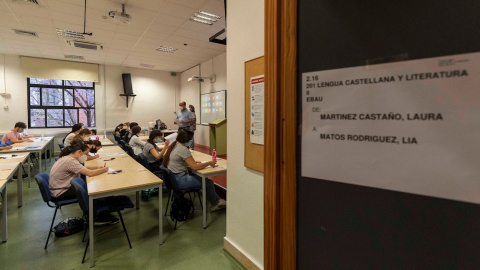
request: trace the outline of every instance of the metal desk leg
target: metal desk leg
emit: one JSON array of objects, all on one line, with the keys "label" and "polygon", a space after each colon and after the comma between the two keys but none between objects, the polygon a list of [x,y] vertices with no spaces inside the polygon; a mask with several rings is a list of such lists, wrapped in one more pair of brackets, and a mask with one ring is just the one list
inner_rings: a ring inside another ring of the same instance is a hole
[{"label": "metal desk leg", "polygon": [[137,191],[136,194],[136,209],[138,210],[140,207],[140,191]]},{"label": "metal desk leg", "polygon": [[42,152],[41,150],[38,152],[39,156],[38,158],[39,162],[39,168],[38,166],[39,170],[38,173],[41,173],[42,171],[42,160],[41,156]]},{"label": "metal desk leg", "polygon": [[203,228],[206,229],[207,225],[207,209],[206,192],[206,183],[205,176],[202,176],[202,200],[204,205],[203,206]]},{"label": "metal desk leg", "polygon": [[7,241],[8,235],[7,228],[8,230],[7,221],[7,188],[6,183],[5,185],[2,191],[1,190],[2,198],[2,243],[8,242]]},{"label": "metal desk leg", "polygon": [[49,163],[50,163],[52,158],[53,152],[53,150],[54,146],[53,148],[54,143],[53,145],[54,138],[52,138],[49,143],[50,145],[50,149],[49,153],[50,151],[49,158]]},{"label": "metal desk leg", "polygon": [[17,175],[17,191],[18,201],[18,205],[19,209],[22,205],[23,203],[23,173],[21,169],[23,163],[21,161],[19,165],[18,164]]},{"label": "metal desk leg", "polygon": [[162,201],[162,186],[159,186],[159,237],[160,245],[164,244],[163,243],[163,218]]},{"label": "metal desk leg", "polygon": [[31,168],[30,163],[31,165],[31,158],[29,154],[28,157],[27,161],[28,167],[27,165],[28,169],[28,188],[32,187],[31,186]]},{"label": "metal desk leg", "polygon": [[89,237],[90,247],[89,245],[90,251],[90,267],[93,267],[94,265],[94,228],[93,224],[94,220],[93,211],[93,200],[92,196],[89,196]]}]

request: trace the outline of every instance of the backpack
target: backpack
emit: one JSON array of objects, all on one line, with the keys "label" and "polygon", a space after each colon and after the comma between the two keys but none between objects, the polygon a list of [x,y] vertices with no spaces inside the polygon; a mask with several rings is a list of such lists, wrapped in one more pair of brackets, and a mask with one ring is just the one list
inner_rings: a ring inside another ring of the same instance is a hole
[{"label": "backpack", "polygon": [[84,230],[85,228],[85,223],[84,219],[76,217],[72,218],[68,218],[62,221],[57,225],[55,226],[53,230],[56,237],[63,237],[75,234]]},{"label": "backpack", "polygon": [[175,197],[173,202],[171,206],[170,216],[173,222],[174,221],[183,221],[187,220],[189,215],[192,208],[192,202],[184,197],[182,193],[181,195]]}]

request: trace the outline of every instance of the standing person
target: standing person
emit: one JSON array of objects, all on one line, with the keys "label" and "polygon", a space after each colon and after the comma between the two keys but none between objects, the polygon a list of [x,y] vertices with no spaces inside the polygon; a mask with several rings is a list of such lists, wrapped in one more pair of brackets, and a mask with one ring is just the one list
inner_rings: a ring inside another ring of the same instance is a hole
[{"label": "standing person", "polygon": [[186,103],[187,102],[183,101],[179,103],[179,105],[181,108],[176,114],[177,116],[175,122],[175,124],[179,125],[178,130],[179,131],[182,129],[188,128],[193,120],[193,117],[191,112],[186,107]]},{"label": "standing person", "polygon": [[67,134],[64,138],[62,142],[64,143],[65,147],[70,145],[70,143],[75,136],[79,134],[79,133],[82,129],[82,124],[78,123],[72,126],[72,128],[71,132]]},{"label": "standing person", "polygon": [[[196,119],[195,108],[194,106],[190,104],[189,107],[190,112],[192,113],[193,120],[194,121],[190,122],[190,131],[192,131],[195,135],[196,127]],[[187,145],[187,147],[193,150],[194,150],[194,136],[193,134],[192,139]]]},{"label": "standing person", "polygon": [[147,141],[145,139],[143,140],[139,138],[138,133],[140,133],[141,129],[141,127],[137,125],[138,126],[134,126],[131,130],[133,135],[132,136],[129,142],[129,144],[132,148],[134,152],[135,155],[139,155],[138,154],[143,152],[143,149],[146,143],[145,141]]},{"label": "standing person", "polygon": [[25,138],[20,135],[26,127],[26,124],[22,122],[17,122],[12,130],[8,131],[3,137],[1,143],[3,144],[7,144],[8,142],[13,143],[32,142],[34,141],[27,138]]},{"label": "standing person", "polygon": [[[163,166],[166,167],[174,173],[179,189],[202,188],[202,181],[201,177],[189,173],[188,168],[189,167],[194,170],[200,170],[205,168],[208,166],[215,166],[217,161],[209,161],[204,163],[194,160],[190,151],[185,145],[192,139],[193,133],[187,129],[183,129],[178,132],[177,138],[168,149],[163,161]],[[220,198],[216,193],[213,181],[209,179],[206,179],[206,197],[212,206],[211,209],[213,211],[227,207],[226,206],[226,201]]]},{"label": "standing person", "polygon": [[149,164],[151,170],[154,171],[158,171],[160,167],[162,159],[169,145],[169,140],[165,140],[165,144],[163,149],[159,149],[159,147],[155,144],[161,142],[161,140],[162,132],[158,130],[154,130],[150,133],[149,138],[143,148],[143,155],[145,155]]}]

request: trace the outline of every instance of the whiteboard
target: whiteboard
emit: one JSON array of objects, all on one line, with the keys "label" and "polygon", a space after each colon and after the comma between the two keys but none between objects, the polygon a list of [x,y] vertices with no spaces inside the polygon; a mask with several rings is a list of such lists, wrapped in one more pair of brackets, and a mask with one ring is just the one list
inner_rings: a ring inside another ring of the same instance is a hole
[{"label": "whiteboard", "polygon": [[226,118],[226,90],[219,91],[210,93],[202,94],[200,99],[201,105],[201,124],[208,124],[213,121],[220,119]]}]

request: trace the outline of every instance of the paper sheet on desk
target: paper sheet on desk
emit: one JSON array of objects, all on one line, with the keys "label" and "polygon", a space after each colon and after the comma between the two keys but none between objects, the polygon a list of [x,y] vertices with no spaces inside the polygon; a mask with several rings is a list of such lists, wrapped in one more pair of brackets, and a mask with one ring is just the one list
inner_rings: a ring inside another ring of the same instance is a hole
[{"label": "paper sheet on desk", "polygon": [[125,155],[125,153],[107,153],[106,156],[114,156],[121,155]]},{"label": "paper sheet on desk", "polygon": [[13,157],[12,155],[0,155],[0,159],[4,159],[15,158],[22,158],[26,156],[17,156]]},{"label": "paper sheet on desk", "polygon": [[89,156],[95,156],[95,154],[93,153],[88,153]]},{"label": "paper sheet on desk", "polygon": [[13,166],[15,166],[19,163],[3,163],[5,164],[0,164],[0,166],[4,166],[8,167]]},{"label": "paper sheet on desk", "polygon": [[108,173],[112,173],[116,171],[115,169],[109,168],[108,171]]}]

